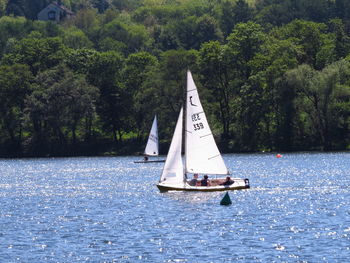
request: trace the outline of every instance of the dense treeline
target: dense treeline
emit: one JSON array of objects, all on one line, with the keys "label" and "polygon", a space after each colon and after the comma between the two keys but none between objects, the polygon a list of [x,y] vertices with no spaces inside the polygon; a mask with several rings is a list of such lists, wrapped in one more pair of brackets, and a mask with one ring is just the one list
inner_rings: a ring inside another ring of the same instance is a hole
[{"label": "dense treeline", "polygon": [[61,1],[75,12],[75,16],[58,24],[36,20],[36,14],[52,0],[0,0],[0,156],[31,156],[99,154],[108,152],[131,153],[141,150],[155,113],[159,117],[160,134],[165,152],[173,131],[178,112],[183,102],[186,70],[191,69],[198,87],[214,133],[224,151],[315,150],[347,150],[350,146],[350,0],[258,0],[254,1],[234,0],[180,0],[176,1],[156,0],[73,0]]}]

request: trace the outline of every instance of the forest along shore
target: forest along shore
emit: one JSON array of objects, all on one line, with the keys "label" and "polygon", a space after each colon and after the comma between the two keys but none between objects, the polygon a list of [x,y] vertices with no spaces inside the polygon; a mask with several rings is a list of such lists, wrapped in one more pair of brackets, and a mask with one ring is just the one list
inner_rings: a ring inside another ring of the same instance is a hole
[{"label": "forest along shore", "polygon": [[[212,113],[207,117],[221,152],[302,151],[345,151],[350,149],[350,1],[344,0],[298,0],[272,1],[216,0],[168,2],[160,1],[77,1],[29,1],[0,0],[0,157],[64,156],[134,154],[143,150],[153,117],[157,113],[161,154],[166,153],[183,99],[187,72],[189,68],[200,90],[204,111]],[[58,6],[59,14],[37,15],[53,5]]]}]

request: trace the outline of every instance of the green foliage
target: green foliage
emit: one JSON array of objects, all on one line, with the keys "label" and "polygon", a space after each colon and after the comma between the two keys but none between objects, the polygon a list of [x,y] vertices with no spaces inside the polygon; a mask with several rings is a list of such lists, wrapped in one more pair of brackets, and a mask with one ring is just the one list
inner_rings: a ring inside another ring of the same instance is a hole
[{"label": "green foliage", "polygon": [[121,138],[122,134],[130,129],[129,120],[129,111],[131,110],[130,103],[131,97],[121,81],[121,72],[123,65],[123,59],[120,54],[112,51],[108,51],[110,52],[96,53],[90,66],[87,73],[87,77],[88,81],[99,89],[100,93],[100,98],[98,102],[97,111],[101,119],[104,131],[112,132],[114,140],[117,141]]},{"label": "green foliage", "polygon": [[0,38],[0,53],[3,53],[7,45],[7,41],[12,38],[20,38],[27,33],[26,27],[27,23],[28,23],[26,19],[22,18],[16,18],[4,16],[0,18],[0,33],[1,31]]},{"label": "green foliage", "polygon": [[97,51],[90,49],[78,49],[76,50],[70,50],[67,52],[67,56],[65,57],[64,62],[73,70],[79,73],[87,74],[90,70],[90,68],[94,62],[95,58],[97,57],[98,53]]},{"label": "green foliage", "polygon": [[4,15],[5,13],[5,11],[8,0],[0,0],[0,17]]},{"label": "green foliage", "polygon": [[39,39],[35,38],[25,38],[21,40],[12,48],[11,52],[6,54],[3,59],[3,63],[9,65],[18,63],[23,64],[29,65],[33,74],[35,75],[39,72],[55,66],[59,64],[63,60],[65,56],[66,50],[62,42],[62,39],[57,37],[58,38],[43,38]]},{"label": "green foliage", "polygon": [[261,46],[265,40],[265,36],[263,32],[261,27],[257,24],[252,22],[242,23],[237,24],[232,32],[227,39],[228,41],[228,56],[232,56],[232,60],[234,61],[235,65],[243,78],[248,78],[251,70],[247,64],[260,50]]},{"label": "green foliage", "polygon": [[257,3],[256,7],[257,9],[256,19],[258,22],[266,27],[276,26],[280,26],[288,23],[296,19],[311,20],[315,22],[324,22],[328,20],[332,15],[334,11],[335,1],[323,0],[314,1],[306,0],[286,0],[282,1],[276,0],[264,0],[262,1],[256,1]]},{"label": "green foliage", "polygon": [[222,29],[225,34],[225,36],[228,36],[232,31],[235,25],[239,23],[245,23],[249,21],[252,17],[253,15],[253,11],[249,6],[246,1],[242,0],[235,1],[231,0],[226,0],[221,2],[219,10],[220,18]]},{"label": "green foliage", "polygon": [[235,82],[232,62],[225,54],[228,50],[228,46],[223,46],[217,41],[214,41],[203,44],[200,50],[199,67],[203,78],[203,82],[205,86],[209,91],[212,97],[211,102],[214,112],[218,112],[217,118],[222,123],[223,131],[223,137],[229,137],[231,134],[230,125],[233,121],[231,103],[235,96]]},{"label": "green foliage", "polygon": [[115,19],[102,27],[100,31],[101,39],[109,38],[114,40],[125,44],[125,48],[124,53],[129,54],[138,51],[146,50],[150,47],[152,43],[152,39],[150,38],[149,34],[144,26],[140,25],[133,24],[129,25],[122,22],[117,19]]},{"label": "green foliage", "polygon": [[338,143],[339,137],[341,137],[341,141],[348,139],[349,136],[344,134],[344,129],[348,130],[349,115],[348,106],[345,106],[349,100],[349,90],[350,64],[345,61],[339,61],[328,66],[321,71],[316,71],[307,65],[302,65],[297,68],[286,73],[288,84],[296,87],[297,92],[301,95],[298,97],[301,109],[299,109],[300,114],[308,116],[311,121],[302,124],[307,127],[300,127],[303,129],[307,128],[310,129],[310,138],[315,144],[317,139],[321,140],[321,146],[325,151],[333,148],[331,136],[335,137],[334,143]]},{"label": "green foliage", "polygon": [[75,28],[71,27],[66,30],[63,37],[63,43],[68,47],[74,49],[92,48],[93,46],[93,44],[88,38],[84,32]]},{"label": "green foliage", "polygon": [[[125,65],[122,73],[123,77],[123,82],[128,93],[132,97],[132,101],[130,101],[130,106],[133,113],[133,126],[140,132],[144,132],[149,128],[149,124],[151,120],[154,116],[154,111],[149,111],[150,108],[154,108],[157,102],[156,100],[153,88],[148,87],[144,84],[146,81],[149,75],[157,64],[157,58],[146,52],[140,52],[129,55],[125,62]],[[139,137],[142,134],[138,134]]]},{"label": "green foliage", "polygon": [[122,146],[128,145],[128,153],[136,148],[148,132],[154,114],[158,115],[161,136],[166,142],[170,140],[179,110],[183,103],[186,71],[191,69],[214,134],[225,151],[296,150],[327,150],[348,149],[350,144],[350,75],[349,71],[350,53],[350,1],[344,0],[261,0],[257,1],[233,0],[181,0],[177,1],[159,0],[103,0],[63,0],[64,4],[75,12],[75,16],[57,23],[35,20],[37,13],[51,1],[41,0],[0,0],[0,156],[98,154],[102,152],[121,152]]},{"label": "green foliage", "polygon": [[65,22],[69,25],[72,25],[80,29],[84,32],[88,34],[91,34],[93,30],[99,27],[99,22],[97,18],[98,18],[97,11],[96,9],[81,9],[75,14],[74,18],[71,19]]},{"label": "green foliage", "polygon": [[299,20],[295,20],[277,31],[275,31],[275,36],[279,38],[292,40],[295,44],[301,46],[303,53],[300,58],[299,63],[304,63],[309,64],[315,67],[322,66],[322,62],[318,62],[323,60],[323,66],[325,59],[327,63],[328,61],[324,56],[331,55],[330,62],[334,62],[333,61],[332,57],[334,49],[334,45],[332,37],[326,35],[327,26],[325,24]]},{"label": "green foliage", "polygon": [[350,51],[350,37],[346,34],[345,29],[344,23],[339,19],[331,19],[329,23],[329,28],[331,32],[335,35],[335,51],[337,60],[340,59],[344,58]]},{"label": "green foliage", "polygon": [[[83,75],[76,74],[61,64],[56,67],[38,74],[34,91],[26,100],[26,110],[28,118],[31,124],[33,135],[33,143],[34,151],[45,151],[46,147],[49,142],[56,149],[52,149],[56,154],[60,154],[68,144],[68,134],[71,133],[73,147],[76,144],[78,124],[84,119],[87,124],[91,122],[95,112],[95,104],[99,94],[98,89],[88,84]],[[91,136],[91,127],[87,125],[84,131],[84,138]]]},{"label": "green foliage", "polygon": [[9,154],[15,154],[21,149],[22,131],[22,121],[24,113],[24,100],[31,90],[31,84],[33,80],[33,76],[26,65],[15,64],[10,66],[0,66],[0,127],[4,134],[1,139],[1,143],[6,145]]},{"label": "green foliage", "polygon": [[44,0],[8,0],[7,7],[7,13],[13,14],[16,16],[24,16],[30,19],[35,19],[37,18],[37,14],[48,4],[48,1]]}]

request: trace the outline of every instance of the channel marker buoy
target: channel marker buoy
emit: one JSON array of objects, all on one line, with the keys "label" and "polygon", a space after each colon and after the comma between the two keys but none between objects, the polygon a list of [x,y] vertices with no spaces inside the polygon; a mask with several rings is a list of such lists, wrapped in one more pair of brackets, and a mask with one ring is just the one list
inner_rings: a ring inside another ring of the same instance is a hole
[{"label": "channel marker buoy", "polygon": [[220,203],[220,205],[231,205],[232,203],[232,202],[228,193],[227,191],[225,195],[223,198]]}]

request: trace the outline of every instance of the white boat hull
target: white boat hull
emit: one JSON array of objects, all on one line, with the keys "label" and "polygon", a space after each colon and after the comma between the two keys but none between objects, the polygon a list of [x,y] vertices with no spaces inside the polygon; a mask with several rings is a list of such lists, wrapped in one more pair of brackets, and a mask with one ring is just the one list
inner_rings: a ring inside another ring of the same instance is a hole
[{"label": "white boat hull", "polygon": [[239,190],[246,189],[250,188],[249,180],[247,179],[235,178],[232,179],[236,182],[235,183],[231,185],[227,185],[205,186],[190,186],[190,185],[186,183],[179,185],[178,183],[177,185],[171,184],[167,184],[164,182],[157,184],[158,189],[162,192],[173,191],[188,191],[209,192],[220,191]]}]

